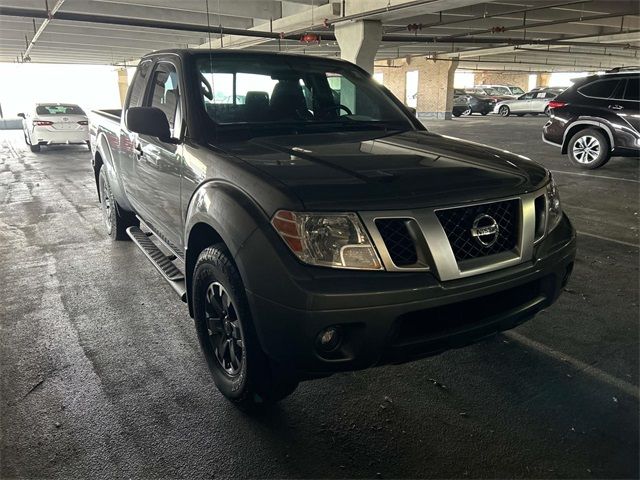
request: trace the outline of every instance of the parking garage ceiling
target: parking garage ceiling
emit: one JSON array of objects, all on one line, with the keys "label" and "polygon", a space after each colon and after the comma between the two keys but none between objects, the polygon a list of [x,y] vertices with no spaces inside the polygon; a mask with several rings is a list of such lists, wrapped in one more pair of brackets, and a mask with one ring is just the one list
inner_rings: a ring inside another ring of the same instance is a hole
[{"label": "parking garage ceiling", "polygon": [[551,0],[506,1],[447,0],[189,0],[133,0],[0,0],[0,61],[129,65],[149,51],[167,48],[211,46],[215,48],[250,48],[272,51],[284,51],[327,56],[339,56],[339,48],[332,32],[337,22],[359,19],[373,19],[381,21],[384,27],[384,36],[377,55],[378,60],[420,56],[445,59],[460,58],[460,68],[520,70],[600,70],[618,66],[640,65],[640,13],[636,0],[591,0],[585,1]]}]

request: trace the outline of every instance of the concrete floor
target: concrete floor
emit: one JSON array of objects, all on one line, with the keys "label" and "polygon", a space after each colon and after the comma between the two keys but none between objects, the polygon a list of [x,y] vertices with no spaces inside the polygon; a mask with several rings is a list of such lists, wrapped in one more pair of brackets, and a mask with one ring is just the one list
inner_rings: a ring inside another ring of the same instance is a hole
[{"label": "concrete floor", "polygon": [[639,165],[637,159],[614,159],[603,169],[586,173],[577,170],[555,149],[539,140],[543,117],[507,118],[473,117],[428,124],[432,130],[491,144],[529,156],[555,171],[566,209],[581,233],[574,277],[557,305],[516,330],[476,345],[411,364],[374,369],[301,384],[298,391],[263,418],[246,418],[221,397],[209,377],[187,311],[131,242],[113,243],[104,235],[87,152],[84,148],[55,148],[36,155],[27,150],[18,131],[0,133],[0,270],[4,279],[0,293],[1,333],[1,477],[189,477],[210,478],[283,477],[602,478],[638,478],[638,372],[638,257]]}]

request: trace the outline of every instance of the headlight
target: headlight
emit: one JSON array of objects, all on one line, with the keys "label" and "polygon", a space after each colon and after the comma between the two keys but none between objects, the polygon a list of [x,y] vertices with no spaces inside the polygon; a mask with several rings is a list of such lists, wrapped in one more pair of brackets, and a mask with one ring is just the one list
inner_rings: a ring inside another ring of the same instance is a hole
[{"label": "headlight", "polygon": [[337,268],[373,270],[383,270],[382,264],[363,226],[355,213],[304,213],[285,211],[277,211],[272,219],[271,223],[292,252],[303,262],[313,265]]},{"label": "headlight", "polygon": [[553,178],[550,173],[550,180],[547,186],[546,192],[547,198],[547,213],[548,217],[547,224],[547,232],[552,231],[559,223],[562,217],[562,210],[560,198],[557,186]]}]

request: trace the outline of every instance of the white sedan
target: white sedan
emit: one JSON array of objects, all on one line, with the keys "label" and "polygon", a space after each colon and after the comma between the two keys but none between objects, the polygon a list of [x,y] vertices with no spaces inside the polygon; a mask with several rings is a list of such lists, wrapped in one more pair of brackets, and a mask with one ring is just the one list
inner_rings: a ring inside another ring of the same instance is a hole
[{"label": "white sedan", "polygon": [[553,89],[546,89],[544,90],[538,90],[529,92],[513,100],[506,100],[496,103],[493,112],[505,117],[511,115],[522,116],[526,114],[548,114],[548,103],[552,100],[560,93],[560,90]]},{"label": "white sedan", "polygon": [[22,113],[17,115],[23,119],[23,129],[26,143],[30,146],[31,152],[39,152],[42,145],[75,144],[89,145],[89,135],[88,118],[84,111],[77,105],[71,104],[39,103],[31,113],[26,114]]}]

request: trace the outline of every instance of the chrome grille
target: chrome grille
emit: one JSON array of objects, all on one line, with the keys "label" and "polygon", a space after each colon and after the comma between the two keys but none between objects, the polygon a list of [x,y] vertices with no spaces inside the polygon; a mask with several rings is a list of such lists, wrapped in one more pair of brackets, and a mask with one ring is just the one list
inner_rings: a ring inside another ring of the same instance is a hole
[{"label": "chrome grille", "polygon": [[416,265],[418,257],[415,243],[409,231],[407,223],[410,220],[398,218],[390,219],[376,219],[376,225],[394,264],[399,267]]},{"label": "chrome grille", "polygon": [[[519,199],[440,210],[436,211],[436,215],[442,226],[449,241],[456,260],[458,262],[513,250],[516,246],[518,241],[519,221]],[[476,219],[483,215],[487,215],[494,219],[498,227],[497,237],[492,245],[488,246],[483,245],[472,233]]]}]

